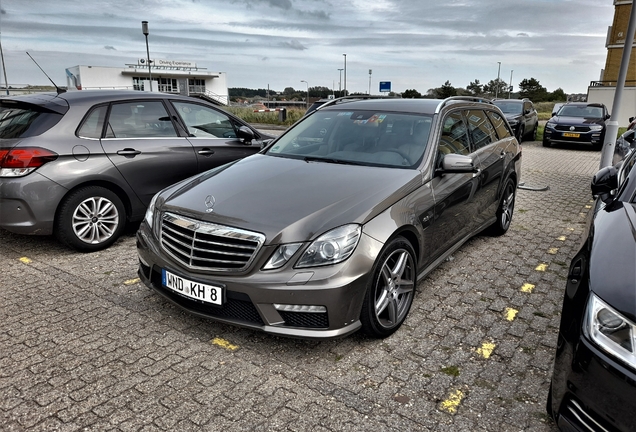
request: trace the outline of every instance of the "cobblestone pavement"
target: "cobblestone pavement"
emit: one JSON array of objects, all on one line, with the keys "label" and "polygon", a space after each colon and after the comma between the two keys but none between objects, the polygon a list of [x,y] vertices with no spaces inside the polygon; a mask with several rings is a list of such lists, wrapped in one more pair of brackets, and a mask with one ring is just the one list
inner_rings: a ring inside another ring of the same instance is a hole
[{"label": "cobblestone pavement", "polygon": [[585,216],[591,205],[589,184],[601,154],[583,149],[545,149],[537,142],[523,144],[523,181],[531,187],[551,186],[548,192],[519,190],[513,223],[507,235],[497,238],[475,237],[420,284],[409,318],[396,334],[384,340],[373,340],[357,334],[341,340],[321,342],[284,339],[191,317],[150,291],[139,282],[133,229],[108,250],[90,254],[78,254],[64,248],[52,238],[26,237],[0,231],[0,429],[4,431],[142,430],[277,431],[555,431],[544,410],[567,267],[580,242]]}]

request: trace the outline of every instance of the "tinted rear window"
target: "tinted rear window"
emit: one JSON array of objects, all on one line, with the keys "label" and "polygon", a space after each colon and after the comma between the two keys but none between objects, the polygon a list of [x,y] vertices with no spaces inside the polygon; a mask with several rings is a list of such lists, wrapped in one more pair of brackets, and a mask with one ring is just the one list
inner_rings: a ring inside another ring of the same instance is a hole
[{"label": "tinted rear window", "polygon": [[40,135],[52,127],[59,122],[63,115],[43,108],[36,105],[11,102],[12,101],[4,101],[0,103],[0,139],[21,138]]}]

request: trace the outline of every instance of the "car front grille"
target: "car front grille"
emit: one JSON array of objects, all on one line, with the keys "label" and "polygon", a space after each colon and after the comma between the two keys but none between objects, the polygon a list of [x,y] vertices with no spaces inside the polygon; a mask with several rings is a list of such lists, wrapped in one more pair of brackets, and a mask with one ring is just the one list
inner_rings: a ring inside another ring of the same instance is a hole
[{"label": "car front grille", "polygon": [[198,270],[232,272],[239,272],[248,268],[266,239],[264,235],[240,229],[192,219],[170,213],[165,213],[162,218],[161,235],[161,246],[164,251],[187,268]]},{"label": "car front grille", "polygon": [[586,133],[590,131],[590,128],[587,126],[574,126],[574,130],[571,130],[571,126],[567,125],[558,125],[555,127],[555,131],[556,130],[564,132],[573,132]]},{"label": "car front grille", "polygon": [[326,312],[320,313],[294,312],[288,311],[278,311],[284,320],[286,326],[309,328],[329,328],[328,315]]}]

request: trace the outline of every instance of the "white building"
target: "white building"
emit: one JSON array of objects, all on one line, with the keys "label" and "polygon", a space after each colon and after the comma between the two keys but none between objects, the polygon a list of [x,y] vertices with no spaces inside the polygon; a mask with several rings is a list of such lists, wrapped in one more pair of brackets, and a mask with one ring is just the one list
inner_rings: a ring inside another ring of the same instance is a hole
[{"label": "white building", "polygon": [[[149,72],[145,59],[140,59],[136,64],[129,64],[123,68],[81,65],[71,67],[66,69],[68,90],[111,89],[132,89],[142,91],[156,91],[175,94],[204,96],[224,105],[228,105],[229,101],[226,73],[222,72],[212,73],[203,68],[198,68],[194,62],[169,60],[151,60],[152,64]],[[152,83],[148,80],[151,75]]]}]

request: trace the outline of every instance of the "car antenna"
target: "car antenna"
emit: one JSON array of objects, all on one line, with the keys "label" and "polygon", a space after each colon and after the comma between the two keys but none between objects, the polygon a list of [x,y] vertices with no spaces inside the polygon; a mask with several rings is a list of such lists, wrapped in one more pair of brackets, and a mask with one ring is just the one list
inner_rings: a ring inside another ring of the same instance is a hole
[{"label": "car antenna", "polygon": [[53,85],[56,89],[58,95],[63,93],[67,91],[66,90],[61,88],[56,85],[53,81],[39,65],[27,51],[26,53],[36,65],[40,69]]}]

